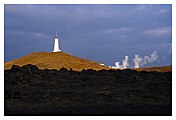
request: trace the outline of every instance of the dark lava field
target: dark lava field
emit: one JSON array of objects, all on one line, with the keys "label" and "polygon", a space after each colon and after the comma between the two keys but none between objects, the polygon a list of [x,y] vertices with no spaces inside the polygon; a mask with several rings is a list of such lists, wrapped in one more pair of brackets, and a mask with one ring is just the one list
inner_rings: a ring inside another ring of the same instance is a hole
[{"label": "dark lava field", "polygon": [[30,64],[20,67],[15,65],[14,64],[10,70],[5,70],[5,83],[4,104],[5,116],[12,115],[68,115],[124,115],[122,116],[131,115],[172,115],[172,72],[155,72],[137,71],[128,69],[122,70],[102,70],[96,71],[91,69],[87,70],[82,70],[81,72],[70,70],[63,68],[59,70],[47,70],[49,69],[41,70],[35,66]]}]

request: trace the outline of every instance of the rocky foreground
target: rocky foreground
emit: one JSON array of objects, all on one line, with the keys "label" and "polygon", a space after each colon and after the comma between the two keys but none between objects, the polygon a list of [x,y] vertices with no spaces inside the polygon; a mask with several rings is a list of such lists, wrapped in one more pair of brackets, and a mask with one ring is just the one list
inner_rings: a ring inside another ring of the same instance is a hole
[{"label": "rocky foreground", "polygon": [[21,67],[15,65],[14,64],[10,70],[5,70],[5,115],[172,115],[172,91],[171,87],[172,83],[172,72],[155,72],[137,71],[128,69],[124,70],[101,70],[97,71],[89,69],[90,70],[83,70],[79,72],[62,68],[59,70],[47,70],[49,69],[41,70],[35,66],[29,64]]}]

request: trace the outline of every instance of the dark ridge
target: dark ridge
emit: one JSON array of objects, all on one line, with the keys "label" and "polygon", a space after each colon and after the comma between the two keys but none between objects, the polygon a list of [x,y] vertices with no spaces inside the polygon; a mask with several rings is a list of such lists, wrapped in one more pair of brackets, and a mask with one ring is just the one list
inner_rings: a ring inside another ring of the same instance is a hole
[{"label": "dark ridge", "polygon": [[121,70],[101,70],[97,71],[92,69],[90,69],[79,71],[75,71],[71,69],[62,68],[59,70],[51,69],[53,70],[46,69],[42,70],[34,65],[29,64],[21,67],[14,65],[9,70],[5,70],[5,115],[168,115],[172,115],[172,72],[157,72],[137,71],[129,69]]}]

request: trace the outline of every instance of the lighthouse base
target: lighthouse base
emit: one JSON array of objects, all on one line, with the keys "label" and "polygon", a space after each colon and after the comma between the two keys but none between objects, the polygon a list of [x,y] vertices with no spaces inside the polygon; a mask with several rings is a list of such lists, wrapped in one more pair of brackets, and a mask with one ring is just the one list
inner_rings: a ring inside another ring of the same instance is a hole
[{"label": "lighthouse base", "polygon": [[54,52],[61,52],[61,50],[53,50],[55,51],[51,51]]}]

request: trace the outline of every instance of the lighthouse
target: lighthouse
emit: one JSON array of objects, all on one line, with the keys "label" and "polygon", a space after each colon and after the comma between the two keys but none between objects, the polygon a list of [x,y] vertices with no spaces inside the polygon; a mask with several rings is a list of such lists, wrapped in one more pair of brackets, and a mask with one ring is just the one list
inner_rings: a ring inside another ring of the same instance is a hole
[{"label": "lighthouse", "polygon": [[57,31],[56,34],[54,41],[54,47],[53,52],[61,52],[60,47],[59,39],[57,35]]}]

